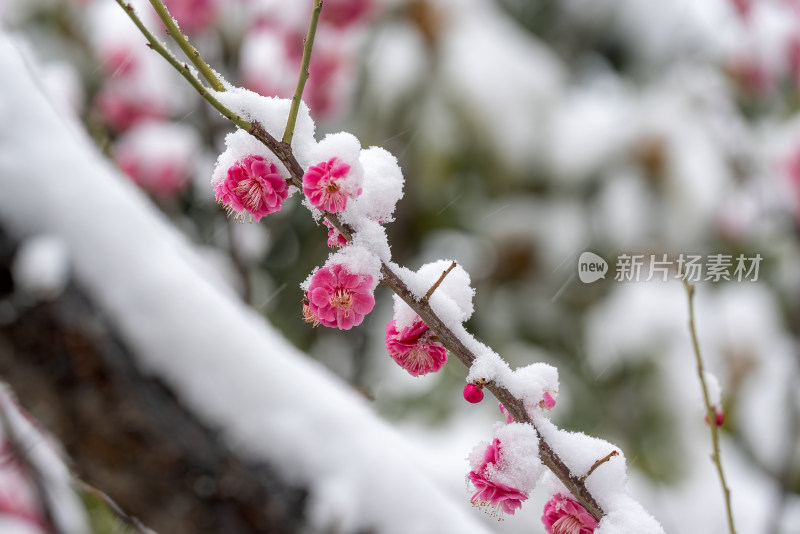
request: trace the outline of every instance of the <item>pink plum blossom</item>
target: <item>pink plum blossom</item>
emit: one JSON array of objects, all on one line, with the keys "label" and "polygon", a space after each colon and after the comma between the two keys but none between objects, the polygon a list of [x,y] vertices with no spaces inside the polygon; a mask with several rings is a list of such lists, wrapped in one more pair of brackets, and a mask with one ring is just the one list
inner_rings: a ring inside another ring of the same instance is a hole
[{"label": "pink plum blossom", "polygon": [[340,232],[327,220],[323,220],[323,224],[329,229],[328,233],[328,237],[327,244],[330,248],[335,248],[344,247],[348,242]]},{"label": "pink plum blossom", "polygon": [[[472,505],[494,509],[495,512],[513,514],[528,497],[527,493],[497,481],[493,480],[498,469],[502,468],[503,463],[502,454],[502,445],[496,437],[485,451],[482,460],[478,466],[468,474],[468,479],[477,490],[471,499]],[[489,469],[490,463],[495,468]]]},{"label": "pink plum blossom", "polygon": [[463,391],[463,395],[465,399],[469,402],[474,404],[482,401],[484,397],[482,390],[482,386],[473,384],[467,384]]},{"label": "pink plum blossom", "polygon": [[355,198],[361,193],[361,189],[355,189],[349,179],[350,165],[334,157],[329,160],[310,167],[306,172],[303,178],[303,189],[311,204],[318,209],[332,213],[338,213],[345,210],[348,198]]},{"label": "pink plum blossom", "polygon": [[566,497],[560,494],[557,494],[545,504],[542,520],[548,534],[592,534],[597,527],[598,523],[591,514],[576,501],[570,497]]},{"label": "pink plum blossom", "polygon": [[288,196],[288,185],[274,164],[257,155],[250,155],[238,161],[228,169],[226,178],[217,183],[214,188],[217,201],[225,206],[229,213],[235,213],[237,219],[243,218],[245,212],[249,213],[256,222],[266,215],[280,210],[282,203]]},{"label": "pink plum blossom", "polygon": [[372,294],[373,288],[373,277],[367,274],[353,273],[341,264],[334,264],[320,269],[312,276],[307,294],[308,298],[308,311],[304,310],[304,317],[316,317],[317,321],[327,327],[335,327],[341,330],[347,330],[360,324],[365,316],[373,309],[375,302]]},{"label": "pink plum blossom", "polygon": [[417,317],[411,325],[398,331],[395,320],[390,321],[386,327],[386,339],[385,343],[388,351],[393,360],[413,376],[418,376],[438,371],[445,363],[447,359],[447,353],[443,344],[433,339],[433,335],[426,323]]}]

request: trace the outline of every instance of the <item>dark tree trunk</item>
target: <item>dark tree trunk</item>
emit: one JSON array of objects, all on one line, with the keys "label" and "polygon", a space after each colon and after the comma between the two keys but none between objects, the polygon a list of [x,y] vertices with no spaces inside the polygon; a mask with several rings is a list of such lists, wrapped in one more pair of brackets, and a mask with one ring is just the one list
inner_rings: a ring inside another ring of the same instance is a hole
[{"label": "dark tree trunk", "polygon": [[226,447],[217,431],[205,425],[174,396],[166,384],[139,371],[129,350],[115,334],[113,326],[75,284],[70,284],[57,300],[41,304],[15,291],[9,271],[15,244],[0,232],[0,377],[13,387],[23,407],[62,442],[78,476],[106,493],[129,514],[139,518],[147,526],[163,534],[236,533],[290,533],[303,531],[306,490],[287,486],[269,466],[247,459]]}]

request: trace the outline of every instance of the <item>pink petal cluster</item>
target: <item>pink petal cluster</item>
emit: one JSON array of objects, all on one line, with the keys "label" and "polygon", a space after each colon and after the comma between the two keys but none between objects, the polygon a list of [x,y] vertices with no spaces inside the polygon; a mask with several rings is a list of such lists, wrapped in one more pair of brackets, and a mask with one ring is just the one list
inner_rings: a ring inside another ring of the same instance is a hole
[{"label": "pink petal cluster", "polygon": [[328,237],[327,244],[330,248],[337,248],[344,247],[348,242],[340,232],[327,220],[323,220],[323,224],[329,229],[328,233]]},{"label": "pink petal cluster", "polygon": [[307,294],[308,304],[308,309],[304,309],[304,316],[307,320],[312,317],[325,326],[347,330],[360,324],[365,316],[373,309],[375,302],[372,294],[373,286],[373,277],[367,274],[352,273],[339,263],[319,269],[312,277]]},{"label": "pink petal cluster", "polygon": [[426,323],[417,317],[411,325],[398,331],[395,320],[390,321],[386,327],[386,347],[393,360],[413,376],[418,376],[438,371],[447,362],[447,353],[443,344],[433,339],[433,335]]},{"label": "pink petal cluster", "polygon": [[310,167],[306,172],[303,178],[303,190],[312,205],[320,210],[332,213],[337,213],[345,211],[348,198],[355,198],[361,193],[360,189],[354,190],[348,180],[351,166],[335,157],[329,160]]},{"label": "pink petal cluster", "polygon": [[554,407],[556,402],[549,392],[545,391],[543,395],[543,400],[538,404],[544,409],[550,410]]},{"label": "pink petal cluster", "polygon": [[488,468],[490,464],[496,467],[502,466],[502,447],[500,441],[495,438],[485,451],[482,461],[477,468],[469,473],[468,479],[477,490],[471,499],[473,505],[483,507],[492,508],[495,514],[498,512],[512,514],[520,507],[523,501],[527,500],[529,494],[499,482],[491,480],[490,472]]},{"label": "pink petal cluster", "polygon": [[548,534],[592,534],[598,525],[597,520],[590,514],[576,501],[570,497],[566,497],[560,494],[557,494],[545,504],[542,520]]},{"label": "pink petal cluster", "polygon": [[288,196],[288,185],[274,164],[257,155],[250,155],[238,161],[228,169],[226,178],[215,185],[214,189],[218,203],[225,205],[229,213],[235,213],[237,219],[243,218],[245,212],[249,213],[256,222],[266,215],[280,210],[282,203]]}]

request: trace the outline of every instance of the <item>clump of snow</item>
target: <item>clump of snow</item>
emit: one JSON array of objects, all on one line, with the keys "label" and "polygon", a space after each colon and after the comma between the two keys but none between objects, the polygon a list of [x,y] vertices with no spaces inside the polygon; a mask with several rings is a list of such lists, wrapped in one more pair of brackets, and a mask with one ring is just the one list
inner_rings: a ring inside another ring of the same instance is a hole
[{"label": "clump of snow", "polygon": [[526,411],[532,411],[542,402],[545,393],[549,393],[553,400],[556,399],[559,385],[557,368],[544,363],[535,363],[514,370],[504,384],[510,393],[522,401]]},{"label": "clump of snow", "polygon": [[607,506],[603,507],[606,514],[601,520],[594,534],[664,534],[663,528],[655,518],[651,515],[635,500],[625,493],[619,493],[608,499]]},{"label": "clump of snow", "polygon": [[[448,327],[459,325],[468,319],[474,311],[472,300],[475,290],[471,287],[468,273],[457,264],[447,275],[429,298],[430,306]],[[423,265],[416,273],[406,270],[396,271],[417,300],[422,299],[430,289],[450,267],[454,263],[450,260],[440,260]],[[398,328],[405,328],[411,325],[416,318],[416,314],[395,294],[395,319]]]},{"label": "clump of snow", "polygon": [[[473,353],[477,356],[470,368],[466,378],[466,382],[474,382],[475,380],[482,379],[489,381],[493,381],[497,384],[504,387],[512,376],[512,372],[508,363],[495,352],[489,349],[478,351],[475,350],[474,346],[467,345]],[[464,336],[459,336],[459,339],[464,340]],[[486,347],[481,344],[481,347]]]},{"label": "clump of snow", "polygon": [[394,221],[393,214],[397,203],[403,195],[404,179],[396,158],[390,153],[381,147],[373,147],[361,151],[359,158],[364,174],[363,187],[361,195],[349,204],[342,217],[344,222],[354,225],[360,218],[366,218],[383,224]]},{"label": "clump of snow", "polygon": [[15,285],[20,291],[31,295],[41,300],[53,300],[59,296],[69,281],[70,271],[69,251],[64,241],[56,236],[52,235],[41,234],[29,238],[22,242],[12,265],[12,274]]},{"label": "clump of snow", "polygon": [[491,465],[487,467],[489,478],[492,480],[520,490],[527,493],[533,489],[543,472],[544,468],[538,455],[539,439],[536,431],[532,425],[524,423],[511,423],[502,426],[495,431],[494,437],[500,441],[502,453],[502,461],[500,465]]},{"label": "clump of snow", "polygon": [[[264,96],[246,89],[227,85],[225,92],[214,92],[214,96],[227,107],[248,121],[260,123],[265,130],[276,139],[280,141],[283,137],[291,106],[291,100]],[[298,113],[291,145],[294,155],[303,168],[313,164],[309,158],[316,144],[314,137],[315,125],[309,114],[309,110],[305,103],[301,102]]]},{"label": "clump of snow", "polygon": [[600,465],[595,470],[585,481],[585,485],[603,509],[608,509],[611,505],[613,496],[625,491],[625,486],[627,479],[625,456],[620,448],[604,440],[578,432],[566,431],[558,428],[542,414],[534,412],[530,414],[540,435],[551,447],[569,469],[572,475],[579,478],[587,474],[595,463],[614,451],[619,453]]},{"label": "clump of snow", "polygon": [[353,227],[354,231],[352,236],[354,245],[359,245],[369,250],[383,262],[387,262],[391,261],[391,252],[385,228],[376,221],[368,219],[360,219]]}]

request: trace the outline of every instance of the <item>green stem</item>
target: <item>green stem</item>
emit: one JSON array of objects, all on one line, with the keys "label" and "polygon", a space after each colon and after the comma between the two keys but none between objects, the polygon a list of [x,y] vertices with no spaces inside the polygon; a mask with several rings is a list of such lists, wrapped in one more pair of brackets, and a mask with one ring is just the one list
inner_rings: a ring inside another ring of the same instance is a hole
[{"label": "green stem", "polygon": [[186,64],[182,63],[148,30],[136,13],[131,4],[127,4],[122,0],[115,0],[121,6],[148,41],[150,47],[163,57],[197,90],[199,94],[225,117],[229,119],[240,128],[249,131],[253,128],[253,124],[247,121],[229,109],[213,96],[209,91],[192,73]]},{"label": "green stem", "polygon": [[710,426],[713,451],[712,458],[716,466],[723,491],[730,534],[736,534],[730,498],[730,490],[726,482],[721,460],[719,441],[719,431],[717,426],[715,409],[711,404],[704,374],[704,367],[695,325],[694,302],[695,287],[684,279],[683,283],[687,293],[689,310],[689,326],[693,348],[696,358],[698,376],[701,384],[706,410],[708,426]]},{"label": "green stem", "polygon": [[202,58],[199,53],[189,42],[187,37],[181,32],[176,23],[161,0],[150,0],[151,4],[164,24],[168,33],[215,91],[224,92],[225,88],[214,72],[210,67]]},{"label": "green stem", "polygon": [[295,125],[304,89],[305,84],[309,76],[309,70],[310,58],[317,26],[323,3],[322,0],[315,0],[315,2],[307,35],[304,41],[304,48],[300,72],[297,83],[295,93],[293,97],[290,111],[282,142],[290,145],[292,141]]}]

